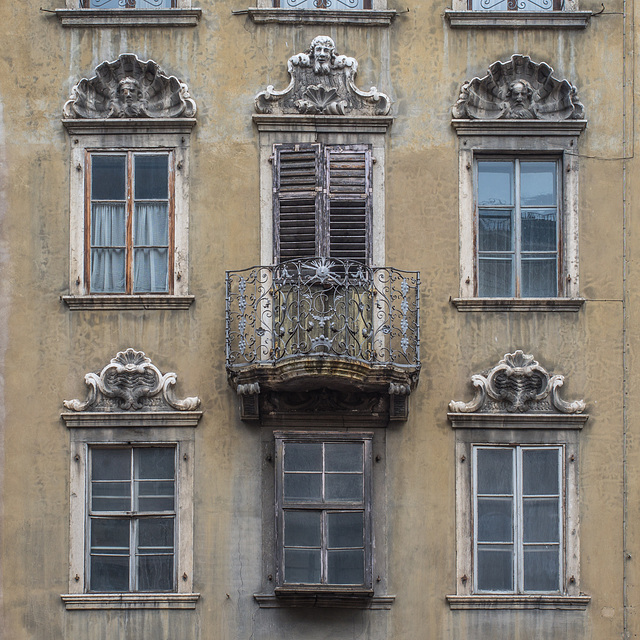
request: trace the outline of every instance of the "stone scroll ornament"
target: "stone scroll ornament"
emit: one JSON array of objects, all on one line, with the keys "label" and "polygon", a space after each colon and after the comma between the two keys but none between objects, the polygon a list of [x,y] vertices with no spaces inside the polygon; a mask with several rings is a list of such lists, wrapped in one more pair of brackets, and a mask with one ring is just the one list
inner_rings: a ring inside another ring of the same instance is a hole
[{"label": "stone scroll ornament", "polygon": [[507,353],[497,365],[483,374],[472,375],[471,381],[475,389],[475,396],[470,402],[452,401],[449,405],[449,410],[453,413],[496,413],[505,412],[514,413],[535,412],[573,414],[582,413],[586,407],[584,401],[566,402],[559,397],[558,391],[565,381],[563,375],[551,375],[531,356],[518,349],[513,353]]},{"label": "stone scroll ornament", "polygon": [[462,85],[458,100],[451,110],[454,119],[520,119],[554,121],[584,119],[584,107],[579,100],[576,87],[565,80],[559,80],[553,76],[553,69],[545,63],[535,63],[528,56],[513,55],[508,63],[497,61],[489,67],[487,75],[481,78],[474,78]]},{"label": "stone scroll ornament", "polygon": [[73,88],[70,96],[63,108],[63,117],[68,118],[84,119],[97,118],[193,118],[196,112],[196,104],[189,94],[187,85],[175,77],[166,75],[154,60],[142,61],[132,54],[123,54],[114,62],[104,62],[95,69],[96,75],[89,79],[83,78]]},{"label": "stone scroll ornament", "polygon": [[78,412],[86,411],[99,412],[145,411],[194,411],[200,406],[200,399],[196,397],[188,397],[181,400],[176,398],[172,392],[177,380],[176,374],[171,372],[163,374],[154,366],[144,352],[130,348],[119,353],[98,373],[87,373],[84,379],[89,391],[85,402],[78,399],[63,401],[65,408]]},{"label": "stone scroll ornament", "polygon": [[308,50],[290,57],[287,68],[291,79],[288,88],[277,92],[271,84],[256,96],[255,105],[258,113],[281,114],[343,115],[386,115],[390,112],[391,99],[375,87],[366,92],[356,88],[355,81],[358,65],[355,58],[337,54],[334,41],[330,37],[321,35],[314,38]]}]

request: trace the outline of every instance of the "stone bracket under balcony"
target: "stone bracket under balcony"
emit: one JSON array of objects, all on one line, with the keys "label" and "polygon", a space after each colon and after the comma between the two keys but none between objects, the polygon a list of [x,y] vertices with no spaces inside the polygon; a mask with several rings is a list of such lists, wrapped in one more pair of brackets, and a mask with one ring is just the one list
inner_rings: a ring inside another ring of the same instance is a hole
[{"label": "stone bracket under balcony", "polygon": [[417,383],[420,369],[419,350],[419,274],[385,267],[369,267],[355,261],[314,258],[226,273],[226,340],[228,381],[239,395],[242,420],[291,421],[320,424],[337,418],[351,424],[386,425],[390,420],[407,420],[409,395]]}]

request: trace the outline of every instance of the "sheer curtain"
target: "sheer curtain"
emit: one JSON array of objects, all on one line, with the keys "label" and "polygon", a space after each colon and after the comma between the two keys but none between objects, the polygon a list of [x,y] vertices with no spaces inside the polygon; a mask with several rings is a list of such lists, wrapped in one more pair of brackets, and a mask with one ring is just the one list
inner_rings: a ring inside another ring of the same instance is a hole
[{"label": "sheer curtain", "polygon": [[94,203],[92,208],[91,231],[91,272],[90,279],[92,292],[99,293],[118,293],[125,292],[126,282],[125,272],[126,266],[126,219],[124,203]]},{"label": "sheer curtain", "polygon": [[168,292],[168,204],[164,202],[152,202],[150,203],[136,203],[134,225],[134,292]]}]

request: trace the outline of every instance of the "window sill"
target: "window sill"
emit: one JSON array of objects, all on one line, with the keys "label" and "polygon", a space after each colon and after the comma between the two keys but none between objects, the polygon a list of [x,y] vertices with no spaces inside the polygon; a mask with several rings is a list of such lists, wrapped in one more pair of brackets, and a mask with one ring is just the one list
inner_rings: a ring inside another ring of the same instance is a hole
[{"label": "window sill", "polygon": [[528,312],[536,311],[545,312],[578,312],[585,302],[585,298],[454,298],[450,301],[460,312],[489,311],[505,311]]},{"label": "window sill", "polygon": [[60,296],[71,310],[147,310],[151,309],[182,310],[189,309],[196,296],[162,295],[152,294],[150,295],[97,295],[75,296]]},{"label": "window sill", "polygon": [[116,609],[195,609],[197,600],[201,597],[199,593],[87,593],[85,594],[64,594],[60,596],[67,610]]},{"label": "window sill", "polygon": [[165,27],[196,27],[203,11],[199,8],[187,9],[175,9],[56,9],[56,14],[62,26],[67,27]]},{"label": "window sill", "polygon": [[512,595],[447,595],[446,598],[452,610],[486,609],[518,609],[523,610],[532,609],[581,610],[585,610],[592,597],[586,595],[574,596],[552,595]]},{"label": "window sill", "polygon": [[[348,24],[363,26],[388,26],[397,15],[396,10],[317,10],[270,8],[257,8],[253,7],[246,11],[255,24],[337,24],[341,25]],[[235,15],[246,13],[241,11]]]},{"label": "window sill", "polygon": [[317,607],[322,608],[344,608],[382,610],[390,610],[396,596],[375,596],[372,590],[341,589],[329,590],[310,588],[295,588],[283,587],[275,589],[275,594],[254,594],[255,599],[261,608]]},{"label": "window sill", "polygon": [[540,12],[536,11],[457,11],[446,9],[445,16],[449,23],[451,28],[505,28],[509,29],[526,28],[556,28],[585,29],[592,15],[592,11],[577,11],[573,12],[561,11]]}]

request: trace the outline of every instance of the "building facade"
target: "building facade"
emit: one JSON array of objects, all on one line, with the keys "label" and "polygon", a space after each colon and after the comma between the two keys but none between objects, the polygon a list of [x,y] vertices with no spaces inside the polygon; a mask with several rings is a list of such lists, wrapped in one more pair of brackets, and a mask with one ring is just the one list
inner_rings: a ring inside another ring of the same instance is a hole
[{"label": "building facade", "polygon": [[483,638],[604,640],[637,636],[640,474],[637,406],[638,298],[634,280],[638,243],[635,141],[635,5],[624,0],[605,5],[587,0],[400,4],[394,0],[258,0],[257,6],[194,0],[30,0],[0,5],[4,53],[0,58],[0,334],[1,635],[8,640],[136,638],[446,640]]}]

